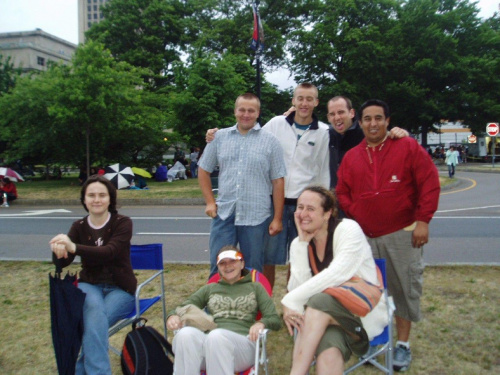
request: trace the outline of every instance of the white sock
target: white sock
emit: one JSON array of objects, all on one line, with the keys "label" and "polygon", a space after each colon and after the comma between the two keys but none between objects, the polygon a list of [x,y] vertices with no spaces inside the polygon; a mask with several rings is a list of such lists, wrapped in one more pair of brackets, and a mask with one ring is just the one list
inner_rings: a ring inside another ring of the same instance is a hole
[{"label": "white sock", "polygon": [[402,346],[406,348],[406,349],[410,349],[410,345],[409,342],[407,342],[397,341],[396,346]]}]

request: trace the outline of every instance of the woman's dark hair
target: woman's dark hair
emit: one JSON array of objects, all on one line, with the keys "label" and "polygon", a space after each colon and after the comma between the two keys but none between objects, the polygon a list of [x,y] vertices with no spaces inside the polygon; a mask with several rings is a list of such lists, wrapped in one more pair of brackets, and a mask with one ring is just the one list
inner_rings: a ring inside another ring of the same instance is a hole
[{"label": "woman's dark hair", "polygon": [[321,198],[321,205],[324,211],[332,211],[332,218],[335,219],[338,213],[337,204],[337,200],[334,192],[325,188],[321,186],[310,186],[306,188],[302,191],[310,191],[319,194]]},{"label": "woman's dark hair", "polygon": [[110,203],[108,209],[109,213],[117,213],[117,207],[116,209],[117,201],[117,194],[116,189],[112,183],[106,178],[100,175],[92,175],[86,180],[82,187],[81,191],[80,200],[85,210],[89,213],[89,211],[84,202],[85,198],[86,191],[89,185],[93,183],[98,182],[106,186],[108,193],[110,197]]}]

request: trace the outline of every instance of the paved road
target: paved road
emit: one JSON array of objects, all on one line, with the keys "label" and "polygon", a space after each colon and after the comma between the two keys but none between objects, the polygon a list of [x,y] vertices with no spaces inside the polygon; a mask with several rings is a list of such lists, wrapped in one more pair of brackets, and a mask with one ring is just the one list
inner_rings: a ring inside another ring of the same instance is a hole
[{"label": "paved road", "polygon": [[[493,264],[500,265],[500,188],[500,174],[463,172],[456,176],[460,183],[453,188],[442,192],[438,211],[430,225],[431,237],[429,245],[425,249],[425,260],[427,264]],[[135,206],[122,208],[120,212],[133,218],[134,224],[133,244],[160,242],[164,244],[164,257],[166,262],[202,263],[208,262],[208,240],[210,221],[203,213],[204,206]],[[64,207],[30,207],[13,205],[8,209],[0,209],[0,260],[29,259],[50,260],[50,252],[47,245],[50,238],[56,233],[67,232],[72,222],[84,216],[85,212],[81,207],[74,206]]]}]

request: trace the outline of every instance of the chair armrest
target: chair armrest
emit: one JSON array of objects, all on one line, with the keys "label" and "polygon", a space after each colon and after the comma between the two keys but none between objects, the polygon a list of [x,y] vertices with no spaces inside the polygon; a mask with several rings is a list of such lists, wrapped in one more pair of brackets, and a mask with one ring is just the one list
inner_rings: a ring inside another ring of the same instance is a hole
[{"label": "chair armrest", "polygon": [[146,280],[138,285],[136,289],[135,296],[135,301],[136,315],[140,313],[140,294],[142,290],[142,288],[150,283],[155,279],[160,276],[163,272],[163,270],[160,270],[154,274]]}]

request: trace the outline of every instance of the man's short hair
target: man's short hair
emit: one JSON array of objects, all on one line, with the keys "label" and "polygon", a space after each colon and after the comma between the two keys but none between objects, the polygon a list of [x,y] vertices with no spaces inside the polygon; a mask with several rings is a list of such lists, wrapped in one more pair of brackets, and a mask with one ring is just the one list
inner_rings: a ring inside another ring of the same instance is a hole
[{"label": "man's short hair", "polygon": [[362,104],[359,110],[359,114],[360,118],[362,118],[364,109],[371,106],[376,106],[381,107],[383,108],[385,117],[388,118],[390,117],[390,112],[389,107],[387,103],[381,100],[377,99],[372,99],[368,100]]},{"label": "man's short hair", "polygon": [[340,100],[344,100],[345,101],[347,105],[347,109],[350,111],[352,108],[353,110],[352,102],[350,99],[344,96],[334,96],[336,97],[332,97],[328,102],[328,103],[333,102]]},{"label": "man's short hair", "polygon": [[314,89],[316,93],[316,99],[318,99],[318,90],[316,86],[308,82],[303,82],[305,83],[300,83],[294,90],[294,97],[297,90],[301,88],[304,89]]},{"label": "man's short hair", "polygon": [[235,109],[239,100],[241,99],[248,100],[256,100],[258,103],[259,109],[261,105],[260,99],[255,94],[251,93],[247,93],[240,95],[236,98],[235,105]]}]

